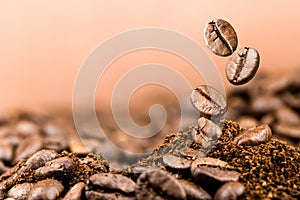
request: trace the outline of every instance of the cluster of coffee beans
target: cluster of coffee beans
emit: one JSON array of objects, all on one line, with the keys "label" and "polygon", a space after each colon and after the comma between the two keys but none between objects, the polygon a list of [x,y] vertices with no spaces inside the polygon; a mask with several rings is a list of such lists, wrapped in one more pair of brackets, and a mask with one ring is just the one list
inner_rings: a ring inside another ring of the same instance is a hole
[{"label": "cluster of coffee beans", "polygon": [[43,114],[33,113],[22,111],[15,111],[13,112],[2,112],[0,116],[0,174],[6,171],[8,167],[15,165],[20,160],[29,156],[42,149],[52,149],[61,152],[64,150],[68,150],[74,152],[86,152],[86,151],[74,131],[61,121],[47,116]]},{"label": "cluster of coffee beans", "polygon": [[211,51],[217,55],[222,56],[228,56],[232,55],[227,64],[225,69],[227,78],[229,82],[235,85],[239,85],[244,84],[250,81],[254,76],[259,66],[260,58],[257,50],[249,47],[245,47],[240,49],[235,52],[238,45],[238,40],[237,35],[233,27],[226,21],[222,19],[217,19],[208,23],[204,28],[203,34],[204,40],[207,46]]},{"label": "cluster of coffee beans", "polygon": [[293,145],[300,147],[300,80],[298,76],[299,72],[296,71],[270,75],[271,74],[258,76],[253,83],[243,87],[234,89],[228,93],[228,110],[226,118],[237,121],[243,127],[248,128],[263,123],[269,124],[273,132],[274,137],[284,140]]}]

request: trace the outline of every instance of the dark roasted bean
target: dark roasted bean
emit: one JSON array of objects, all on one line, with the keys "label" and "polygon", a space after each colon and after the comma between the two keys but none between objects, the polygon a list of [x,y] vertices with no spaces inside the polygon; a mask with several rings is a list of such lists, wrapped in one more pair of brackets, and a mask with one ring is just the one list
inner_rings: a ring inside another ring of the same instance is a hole
[{"label": "dark roasted bean", "polygon": [[38,168],[35,172],[35,177],[40,178],[52,176],[59,176],[63,174],[68,172],[71,168],[73,164],[73,162],[71,158],[67,157],[61,157],[53,160],[49,161],[45,164],[45,166]]},{"label": "dark roasted bean", "polygon": [[236,145],[259,145],[257,144],[268,142],[272,137],[272,132],[270,128],[267,124],[264,124],[259,126],[251,128],[234,138],[234,142],[238,144]]},{"label": "dark roasted bean", "polygon": [[15,157],[12,163],[15,164],[21,159],[25,158],[29,156],[42,149],[43,147],[43,140],[40,135],[35,135],[31,137],[28,137],[20,142],[20,143],[17,149],[16,150]]},{"label": "dark roasted bean", "polygon": [[187,148],[184,150],[179,152],[182,157],[184,157],[189,158],[193,160],[199,157],[205,157],[205,153],[197,149]]},{"label": "dark roasted bean", "polygon": [[21,200],[25,200],[27,197],[27,195],[31,189],[33,185],[32,183],[24,182],[26,183],[18,184],[14,186],[8,191],[7,196],[15,199]]},{"label": "dark roasted bean", "polygon": [[64,200],[78,200],[82,199],[83,193],[83,191],[85,187],[85,183],[81,182],[80,182],[76,184],[67,192],[67,194],[61,199]]},{"label": "dark roasted bean", "polygon": [[245,47],[242,49],[240,49],[234,53],[228,62],[225,69],[226,73],[227,80],[231,83],[235,85],[239,85],[244,84],[248,82],[253,78],[256,73],[259,66],[259,62],[260,60],[258,52],[253,48]]},{"label": "dark roasted bean", "polygon": [[207,46],[211,51],[217,55],[222,56],[228,56],[230,55],[236,50],[238,41],[236,33],[233,27],[226,21],[222,19],[217,19],[208,23],[204,28],[203,34],[204,40]]},{"label": "dark roasted bean", "polygon": [[218,117],[222,117],[225,113],[227,108],[226,104],[226,100],[224,96],[217,90],[210,86],[204,85],[202,85],[192,91],[191,97],[191,101],[194,107],[199,111],[201,115],[208,118],[213,117],[211,118]]},{"label": "dark roasted bean", "polygon": [[214,197],[214,200],[235,200],[243,194],[245,190],[245,186],[242,183],[238,182],[230,182],[225,184],[220,188],[219,188]]},{"label": "dark roasted bean", "polygon": [[136,184],[130,179],[124,176],[116,174],[103,173],[99,173],[91,176],[88,181],[88,186],[89,186],[96,189],[99,188],[100,188],[103,190],[115,191],[123,193],[133,193],[135,189]]},{"label": "dark roasted bean", "polygon": [[209,166],[225,168],[229,169],[233,169],[234,168],[227,163],[227,162],[214,158],[209,157],[206,157],[202,158],[198,158],[192,162],[191,166],[191,170],[193,171],[197,169],[198,167],[203,166]]},{"label": "dark roasted bean", "polygon": [[174,169],[189,169],[190,165],[191,165],[192,161],[182,157],[178,157],[170,154],[165,154],[163,157],[163,163],[167,166]]},{"label": "dark roasted bean", "polygon": [[209,200],[213,198],[204,190],[199,186],[189,181],[183,180],[179,180],[179,181],[183,187],[187,195],[187,199],[200,200]]},{"label": "dark roasted bean", "polygon": [[215,184],[228,182],[233,181],[238,181],[240,173],[239,173],[235,171],[224,170],[222,169],[204,166],[198,166],[200,167],[191,168],[191,173],[194,179],[198,182],[205,185],[206,184]]},{"label": "dark roasted bean", "polygon": [[136,194],[137,200],[164,199],[174,199],[181,200],[186,199],[186,194],[181,184],[171,175],[169,173],[162,170],[153,170],[155,171],[146,172],[142,173],[139,177],[137,181]]},{"label": "dark roasted bean", "polygon": [[29,200],[42,200],[40,199],[47,200],[53,200],[58,198],[61,194],[64,189],[63,185],[58,181],[53,179],[47,179],[38,182],[34,184],[32,188],[29,192],[27,198]]}]

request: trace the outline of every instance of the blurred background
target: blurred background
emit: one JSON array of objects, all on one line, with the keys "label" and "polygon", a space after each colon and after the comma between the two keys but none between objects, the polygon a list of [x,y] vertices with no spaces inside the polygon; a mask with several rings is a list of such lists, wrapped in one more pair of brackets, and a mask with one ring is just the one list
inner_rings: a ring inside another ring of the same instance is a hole
[{"label": "blurred background", "polygon": [[[260,52],[261,64],[258,73],[265,71],[272,73],[273,71],[288,70],[299,67],[300,29],[299,1],[274,1],[268,0],[240,1],[236,0],[226,1],[185,1],[173,0],[157,1],[150,0],[114,1],[81,1],[77,0],[45,1],[12,1],[0,1],[0,78],[1,82],[0,87],[1,94],[0,107],[30,107],[59,106],[71,109],[73,85],[80,66],[92,50],[108,38],[125,31],[146,27],[157,27],[175,30],[188,36],[197,42],[207,53],[219,68],[226,88],[230,87],[224,75],[224,68],[228,58],[224,58],[214,55],[205,47],[202,37],[202,30],[204,25],[211,20],[217,18],[224,18],[234,26],[239,38],[239,47],[246,46],[254,47]],[[155,51],[145,51],[144,53],[138,52],[132,55],[121,57],[111,65],[119,65],[120,70],[116,69],[108,74],[104,84],[105,86],[98,95],[106,96],[113,86],[113,82],[118,80],[121,75],[132,67],[147,62],[154,62],[170,65],[184,73],[189,65],[175,56]],[[199,84],[198,77],[192,74],[187,74],[193,86]]]}]

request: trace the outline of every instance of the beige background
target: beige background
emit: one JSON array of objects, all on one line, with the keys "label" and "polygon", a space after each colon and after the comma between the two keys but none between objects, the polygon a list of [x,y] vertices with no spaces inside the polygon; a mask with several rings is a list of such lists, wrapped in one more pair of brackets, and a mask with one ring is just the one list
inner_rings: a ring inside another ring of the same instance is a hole
[{"label": "beige background", "polygon": [[[137,28],[148,27],[158,27],[172,29],[187,35],[199,43],[217,64],[223,76],[224,83],[228,86],[223,73],[227,58],[221,58],[214,55],[205,47],[202,38],[202,29],[205,23],[215,18],[223,18],[227,20],[235,27],[240,41],[239,46],[245,45],[255,47],[260,52],[261,58],[260,71],[274,71],[291,69],[300,65],[299,53],[300,45],[300,16],[299,12],[300,2],[296,0],[282,1],[267,0],[243,1],[239,0],[223,1],[190,1],[168,0],[160,1],[156,0],[106,1],[81,1],[77,0],[67,1],[12,1],[0,1],[0,91],[0,107],[33,106],[38,107],[48,105],[63,105],[70,106],[72,95],[72,90],[75,78],[81,64],[91,51],[100,43],[118,33]],[[117,81],[120,75],[134,65],[150,62],[166,63],[184,72],[188,65],[176,57],[163,53],[147,51],[149,52],[138,52],[118,60],[113,64],[125,66],[120,70],[116,67],[112,73],[107,75],[107,87],[103,88],[104,93],[96,95],[105,95],[107,91],[111,89],[111,82]],[[194,86],[200,81],[190,73],[190,80]]]}]

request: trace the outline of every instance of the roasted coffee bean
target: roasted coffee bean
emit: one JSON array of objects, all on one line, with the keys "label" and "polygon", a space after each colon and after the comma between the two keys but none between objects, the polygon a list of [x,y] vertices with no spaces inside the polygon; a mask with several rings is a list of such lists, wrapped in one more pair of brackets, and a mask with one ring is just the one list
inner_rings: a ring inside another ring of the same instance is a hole
[{"label": "roasted coffee bean", "polygon": [[249,116],[244,116],[240,117],[237,121],[237,123],[242,127],[248,129],[254,127],[258,125],[258,121],[254,118]]},{"label": "roasted coffee bean", "polygon": [[209,200],[213,198],[203,189],[199,186],[189,181],[183,180],[179,180],[179,181],[184,189],[187,195],[187,199],[200,200]]},{"label": "roasted coffee bean", "polygon": [[28,136],[35,135],[40,133],[40,129],[39,126],[31,121],[26,120],[22,120],[18,122],[17,123],[14,130],[16,133],[22,136]]},{"label": "roasted coffee bean", "polygon": [[210,120],[207,119],[203,117],[200,117],[198,121],[198,130],[203,133],[204,133],[205,136],[210,139],[218,139],[222,133],[220,126],[219,126]]},{"label": "roasted coffee bean", "polygon": [[226,76],[229,82],[235,85],[240,85],[244,84],[248,82],[253,78],[256,73],[259,66],[259,62],[260,60],[258,52],[253,48],[245,47],[242,49],[240,49],[234,53],[228,62],[225,69],[226,73]]},{"label": "roasted coffee bean", "polygon": [[21,141],[17,149],[16,148],[15,156],[14,161],[13,159],[12,163],[15,164],[21,159],[23,159],[35,153],[43,148],[43,138],[39,135],[34,135],[31,137],[27,137],[26,139],[22,140]]},{"label": "roasted coffee bean", "polygon": [[177,180],[171,175],[167,172],[159,169],[154,171],[146,172],[142,173],[139,177],[137,181],[136,192],[136,196],[137,200],[141,200],[162,199],[171,199],[182,200],[186,199],[186,194],[184,189],[178,180]]},{"label": "roasted coffee bean", "polygon": [[300,139],[300,125],[293,126],[291,125],[279,123],[279,124],[274,125],[274,129],[278,135],[288,137],[292,139]]},{"label": "roasted coffee bean", "polygon": [[189,169],[190,165],[191,165],[192,161],[182,157],[178,157],[170,154],[165,154],[163,157],[163,163],[167,166],[174,169]]},{"label": "roasted coffee bean", "polygon": [[134,200],[137,198],[133,197],[121,196],[120,194],[116,193],[103,193],[95,191],[86,191],[85,193],[86,199],[93,200]]},{"label": "roasted coffee bean", "polygon": [[29,200],[39,200],[43,199],[48,200],[53,200],[58,198],[61,194],[64,189],[64,187],[59,181],[52,179],[45,179],[47,180],[42,180],[34,184],[30,191],[29,192],[27,198]]},{"label": "roasted coffee bean", "polygon": [[264,124],[259,126],[251,128],[234,138],[234,142],[238,144],[236,145],[257,145],[261,143],[265,143],[269,141],[272,137],[272,132],[270,128],[267,124]]},{"label": "roasted coffee bean", "polygon": [[78,200],[82,199],[83,195],[83,191],[85,187],[85,183],[81,182],[80,182],[76,184],[67,192],[67,194],[61,199],[64,200]]},{"label": "roasted coffee bean", "polygon": [[221,168],[233,169],[234,168],[227,163],[227,162],[214,158],[209,157],[205,157],[203,158],[198,158],[192,162],[191,166],[191,170],[193,171],[197,169],[198,167],[203,166],[222,167]]},{"label": "roasted coffee bean", "polygon": [[202,158],[200,157],[205,157],[205,153],[197,149],[187,148],[186,149],[179,152],[182,157],[189,158],[192,160],[193,160],[199,157]]},{"label": "roasted coffee bean", "polygon": [[31,189],[33,185],[34,184],[26,182],[24,183],[18,184],[14,186],[8,191],[7,195],[8,197],[20,200],[25,200],[27,197],[27,195]]},{"label": "roasted coffee bean", "polygon": [[45,165],[46,163],[47,162],[54,159],[58,156],[58,153],[56,151],[52,150],[40,150],[34,154],[26,161],[24,166],[19,170],[22,172],[24,172],[30,170],[34,170]]},{"label": "roasted coffee bean", "polygon": [[67,157],[62,157],[49,161],[45,164],[45,166],[38,168],[35,172],[35,177],[40,178],[48,177],[53,176],[59,176],[63,174],[68,172],[71,168],[73,166],[73,162],[71,158]]},{"label": "roasted coffee bean", "polygon": [[228,56],[232,54],[236,49],[237,48],[238,40],[236,33],[233,27],[226,21],[222,19],[217,19],[208,23],[204,28],[203,35],[205,43],[210,50],[217,55],[222,56]]},{"label": "roasted coffee bean", "polygon": [[275,110],[275,114],[278,121],[283,124],[295,125],[299,125],[300,123],[300,118],[299,114],[298,114],[290,108],[286,106],[283,106]]},{"label": "roasted coffee bean", "polygon": [[251,102],[250,108],[252,112],[260,114],[261,113],[267,113],[277,109],[277,108],[281,107],[283,103],[282,102],[280,99],[274,96],[268,95],[263,96],[262,94],[262,96],[258,96],[254,98]]},{"label": "roasted coffee bean", "polygon": [[300,93],[296,94],[291,94],[290,92],[286,92],[282,94],[282,98],[285,103],[293,108],[298,109],[300,109]]},{"label": "roasted coffee bean", "polygon": [[191,101],[194,107],[199,111],[201,115],[207,118],[222,117],[225,113],[227,108],[226,104],[226,100],[224,96],[217,90],[210,86],[204,85],[202,85],[192,91],[191,97]]},{"label": "roasted coffee bean", "polygon": [[214,196],[214,200],[235,200],[243,194],[245,190],[245,186],[242,183],[238,182],[230,182],[225,184],[219,189],[218,190]]},{"label": "roasted coffee bean", "polygon": [[120,192],[125,194],[132,193],[136,190],[135,189],[136,184],[130,179],[124,176],[116,174],[103,173],[99,173],[91,176],[88,181],[88,186],[92,188],[104,190]]},{"label": "roasted coffee bean", "polygon": [[217,184],[224,183],[232,181],[238,181],[239,179],[240,173],[236,172],[237,171],[224,170],[222,169],[205,166],[199,166],[197,167],[191,167],[191,173],[194,179],[202,185],[209,184],[209,185],[213,184]]},{"label": "roasted coffee bean", "polygon": [[1,144],[1,141],[0,144],[0,160],[4,161],[9,162],[13,159],[13,145],[9,144]]}]

